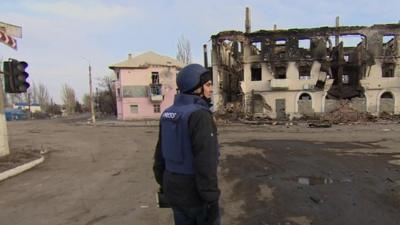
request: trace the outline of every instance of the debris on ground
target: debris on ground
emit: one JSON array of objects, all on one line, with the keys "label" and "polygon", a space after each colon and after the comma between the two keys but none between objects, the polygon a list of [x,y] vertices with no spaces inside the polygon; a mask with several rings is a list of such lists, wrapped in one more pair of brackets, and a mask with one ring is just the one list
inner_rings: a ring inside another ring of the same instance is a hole
[{"label": "debris on ground", "polygon": [[318,121],[316,122],[312,122],[308,124],[310,128],[328,128],[332,127],[332,124],[330,122],[326,121]]},{"label": "debris on ground", "polygon": [[386,181],[391,183],[395,183],[396,182],[392,179],[388,177],[387,176]]},{"label": "debris on ground", "polygon": [[237,102],[235,103],[227,103],[226,106],[216,112],[215,115],[217,122],[221,123],[221,122],[225,123],[228,121],[237,121],[246,117],[245,113],[243,112],[243,108],[240,103],[241,102]]},{"label": "debris on ground", "polygon": [[121,171],[118,171],[114,173],[113,172],[112,176],[117,176],[121,174]]},{"label": "debris on ground", "polygon": [[350,101],[348,100],[344,100],[340,102],[340,104],[336,109],[321,116],[321,120],[326,121],[328,121],[333,124],[346,124],[356,122],[374,122],[378,119],[372,115],[366,112],[360,112],[352,107],[350,105]]},{"label": "debris on ground", "polygon": [[387,120],[398,121],[400,120],[400,115],[396,114],[398,115],[390,113],[389,113],[385,111],[379,113],[379,118],[383,120]]},{"label": "debris on ground", "polygon": [[312,196],[309,197],[314,203],[319,204],[323,202],[324,201],[316,197]]},{"label": "debris on ground", "polygon": [[[253,125],[266,125],[264,124],[273,125],[277,125],[277,124],[276,120],[275,122],[271,121],[263,121],[259,120],[259,121],[246,120],[242,120],[242,121],[244,124]],[[281,123],[282,125],[285,123]]]},{"label": "debris on ground", "polygon": [[[386,112],[381,112],[378,117],[366,111],[360,111],[353,107],[351,100],[340,100],[339,104],[334,110],[325,113],[301,114],[287,114],[283,120],[284,122],[272,119],[270,112],[271,112],[270,108],[266,107],[264,113],[258,113],[244,112],[244,108],[242,102],[236,102],[228,103],[223,107],[214,113],[217,124],[228,124],[234,122],[241,122],[252,125],[263,125],[267,124],[274,125],[285,125],[288,127],[293,125],[288,124],[289,122],[298,121],[309,122],[309,127],[318,128],[316,127],[323,128],[329,127],[333,124],[346,125],[360,124],[360,123],[384,121],[392,121],[400,123],[400,115]],[[324,123],[320,124],[313,121],[321,121]]]}]

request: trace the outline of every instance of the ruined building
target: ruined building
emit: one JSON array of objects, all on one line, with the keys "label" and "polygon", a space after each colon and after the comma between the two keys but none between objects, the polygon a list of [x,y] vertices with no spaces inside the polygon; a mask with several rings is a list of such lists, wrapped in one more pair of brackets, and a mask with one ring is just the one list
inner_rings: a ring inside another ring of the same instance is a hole
[{"label": "ruined building", "polygon": [[249,13],[246,17],[246,31],[224,31],[212,36],[212,69],[214,78],[214,104],[217,111],[222,110],[232,104],[240,105],[244,113],[280,119],[304,115],[328,112],[334,109],[341,100],[349,100],[352,107],[361,112],[376,114],[383,112],[398,114],[400,109],[400,24],[381,24],[368,27],[364,26],[339,26],[331,27],[323,27],[306,29],[268,30],[250,31]]}]

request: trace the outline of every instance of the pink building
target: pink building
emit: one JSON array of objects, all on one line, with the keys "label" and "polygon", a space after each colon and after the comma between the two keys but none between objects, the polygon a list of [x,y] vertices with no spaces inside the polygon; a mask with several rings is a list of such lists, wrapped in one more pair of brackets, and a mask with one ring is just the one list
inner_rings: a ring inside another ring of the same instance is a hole
[{"label": "pink building", "polygon": [[118,120],[125,120],[159,119],[161,112],[168,107],[173,104],[174,97],[176,93],[176,73],[184,66],[181,62],[169,57],[160,55],[150,51],[134,57],[129,54],[128,59],[109,67],[115,72],[117,78],[116,85]]}]

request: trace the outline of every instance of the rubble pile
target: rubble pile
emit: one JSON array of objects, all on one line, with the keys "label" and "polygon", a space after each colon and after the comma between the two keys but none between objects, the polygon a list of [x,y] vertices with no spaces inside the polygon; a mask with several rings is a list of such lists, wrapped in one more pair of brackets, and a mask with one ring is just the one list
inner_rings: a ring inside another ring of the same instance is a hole
[{"label": "rubble pile", "polygon": [[379,114],[379,118],[383,120],[399,121],[400,121],[400,115],[398,114],[393,114],[383,111],[385,112],[382,112]]},{"label": "rubble pile", "polygon": [[350,106],[350,101],[342,101],[338,107],[334,110],[321,116],[321,120],[325,121],[329,121],[330,123],[337,124],[343,123],[362,122],[372,122],[376,121],[376,117],[373,116],[366,112],[360,112]]},{"label": "rubble pile", "polygon": [[228,103],[223,107],[215,113],[215,117],[218,123],[219,122],[223,122],[227,123],[229,121],[238,121],[242,119],[246,116],[244,112],[243,113],[243,108],[240,102],[236,102],[238,103]]}]

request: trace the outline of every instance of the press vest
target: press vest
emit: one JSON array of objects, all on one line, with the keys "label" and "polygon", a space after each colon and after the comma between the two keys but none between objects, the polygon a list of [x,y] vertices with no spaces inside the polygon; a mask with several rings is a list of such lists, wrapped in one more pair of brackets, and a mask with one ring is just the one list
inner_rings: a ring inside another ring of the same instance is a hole
[{"label": "press vest", "polygon": [[206,102],[198,96],[182,94],[180,94],[175,97],[174,104],[163,112],[160,119],[161,141],[161,149],[165,162],[166,170],[170,172],[182,174],[194,174],[193,163],[193,157],[190,136],[188,126],[189,117],[194,112],[202,109],[211,112]]}]

